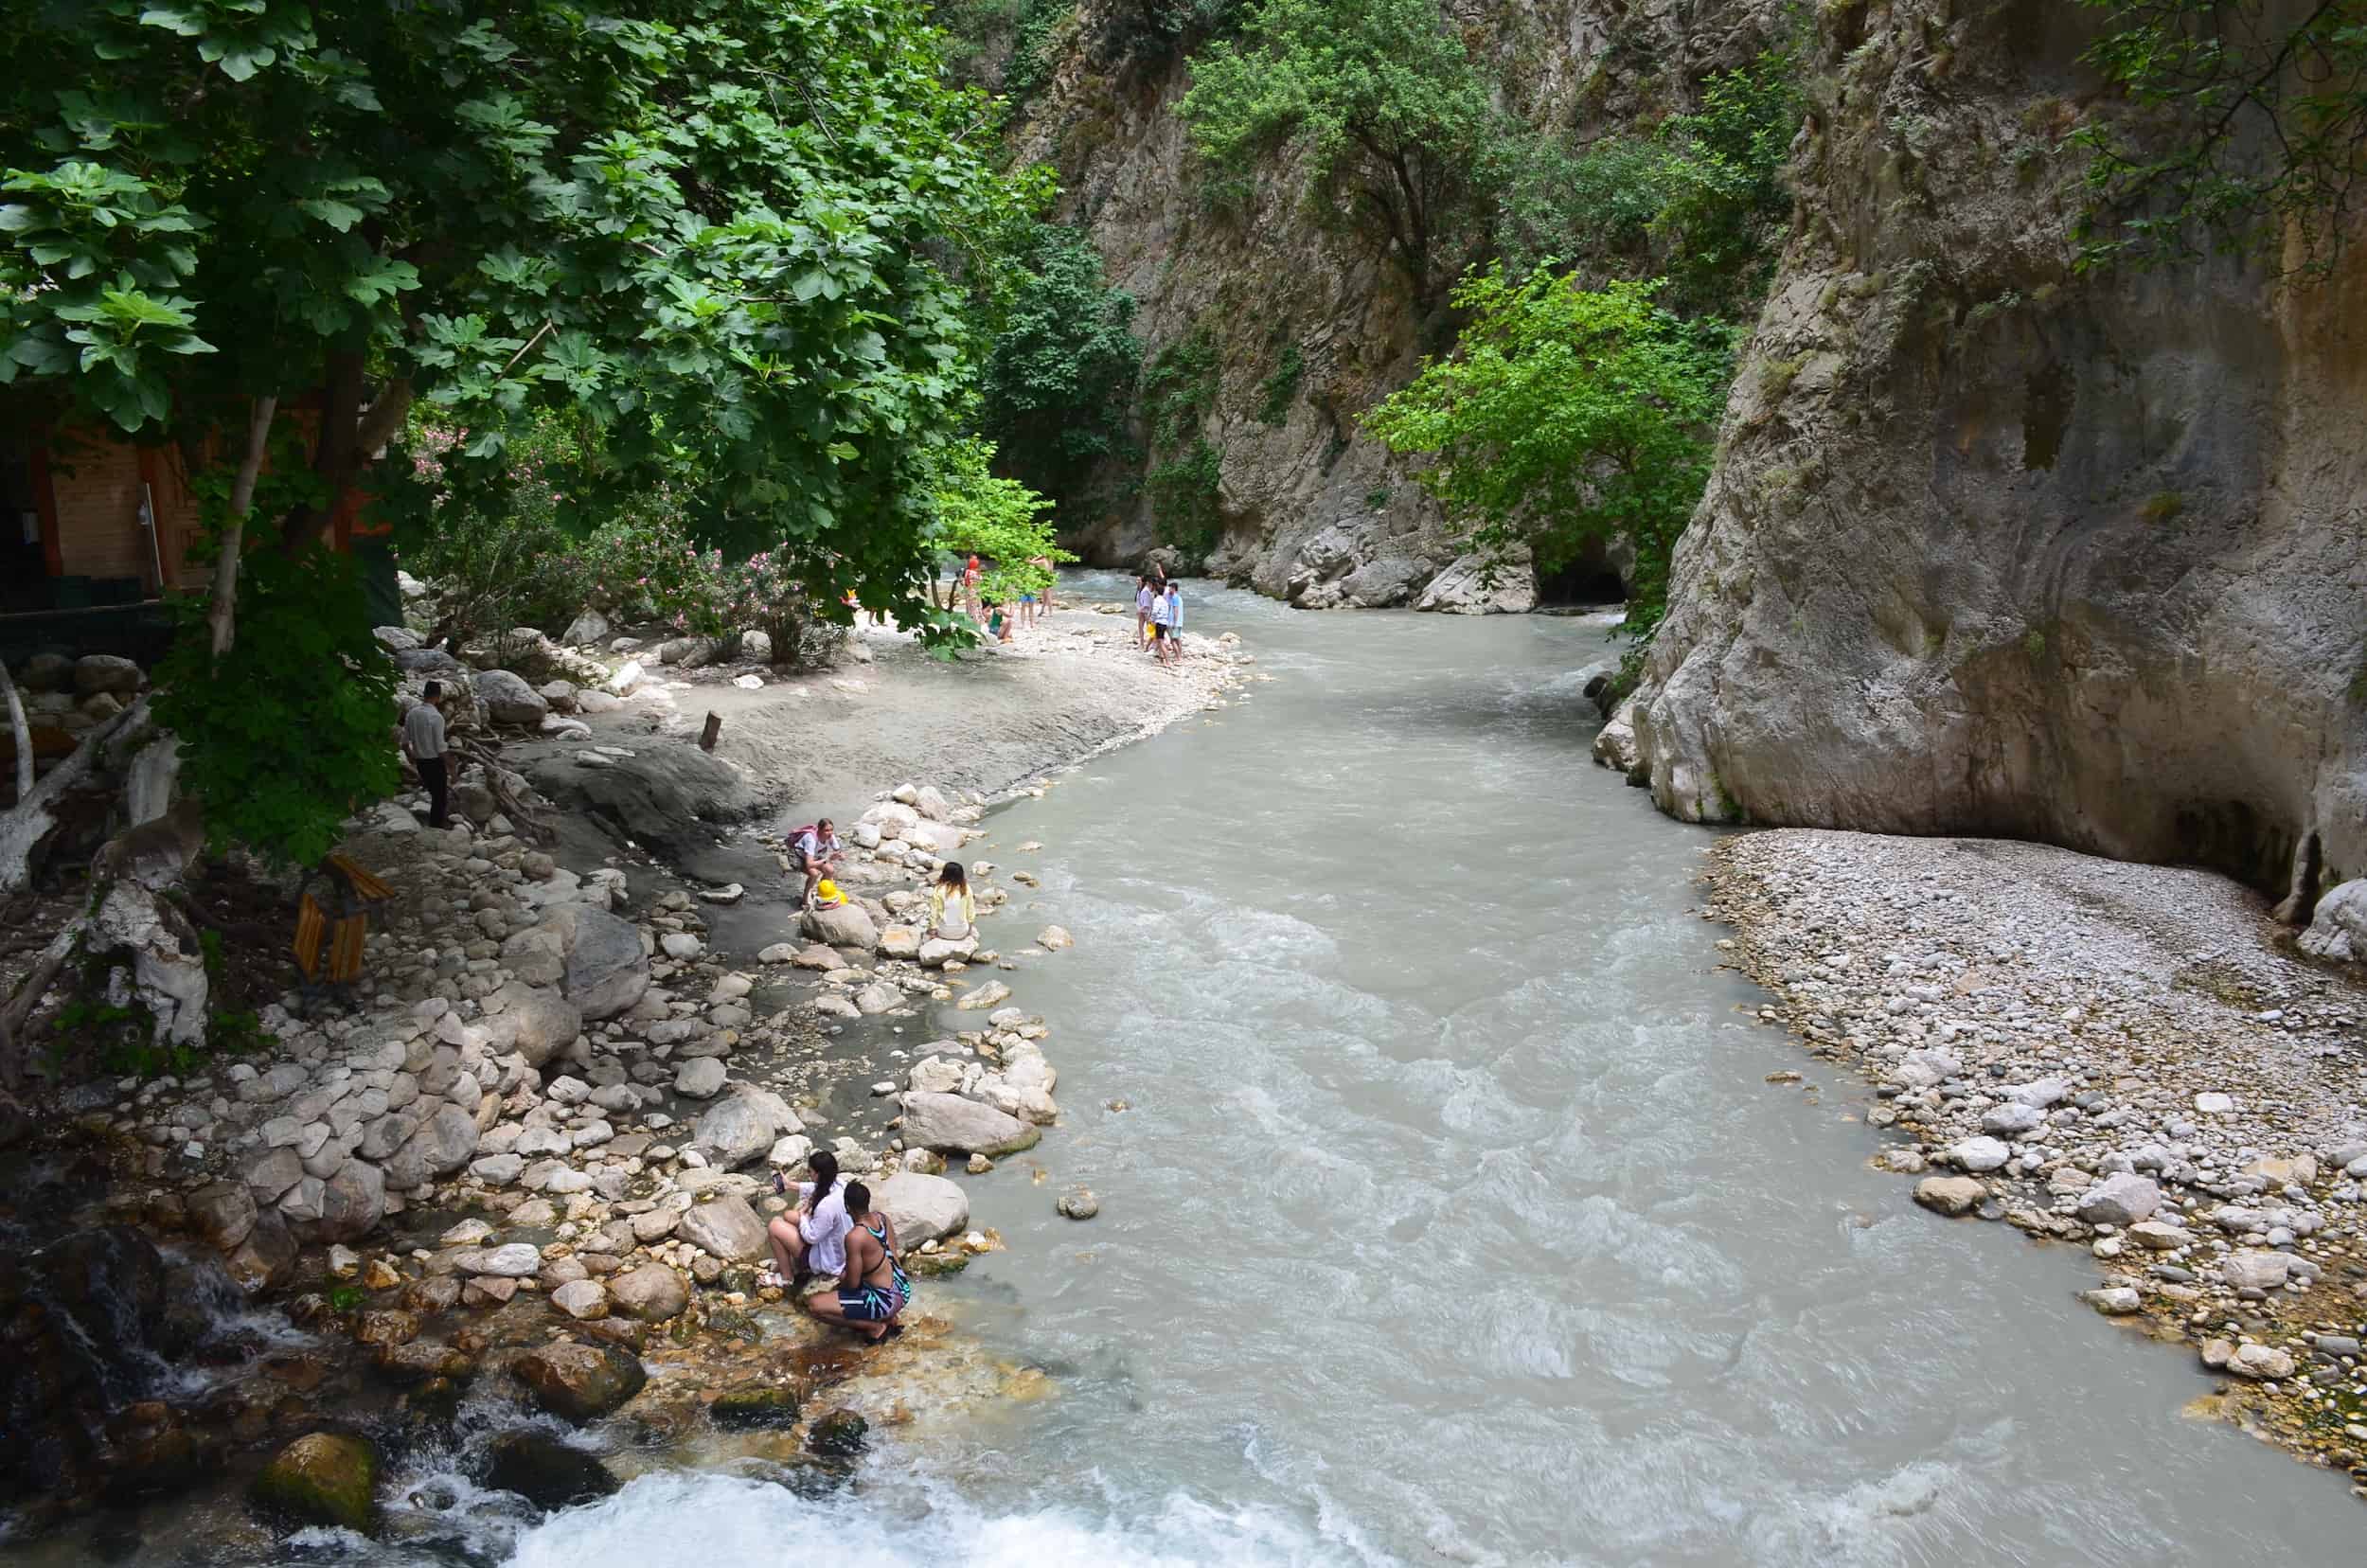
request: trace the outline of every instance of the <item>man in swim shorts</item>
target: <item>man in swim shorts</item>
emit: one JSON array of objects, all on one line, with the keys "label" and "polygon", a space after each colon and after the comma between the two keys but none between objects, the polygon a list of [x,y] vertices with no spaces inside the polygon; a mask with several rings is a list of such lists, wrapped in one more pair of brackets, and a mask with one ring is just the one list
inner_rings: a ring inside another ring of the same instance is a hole
[{"label": "man in swim shorts", "polygon": [[803,1298],[805,1307],[818,1320],[848,1326],[868,1340],[878,1341],[901,1330],[895,1321],[910,1301],[910,1281],[898,1259],[894,1228],[885,1215],[870,1210],[870,1194],[864,1183],[850,1183],[844,1190],[844,1201],[850,1224],[845,1242],[845,1263],[839,1290],[820,1292]]}]

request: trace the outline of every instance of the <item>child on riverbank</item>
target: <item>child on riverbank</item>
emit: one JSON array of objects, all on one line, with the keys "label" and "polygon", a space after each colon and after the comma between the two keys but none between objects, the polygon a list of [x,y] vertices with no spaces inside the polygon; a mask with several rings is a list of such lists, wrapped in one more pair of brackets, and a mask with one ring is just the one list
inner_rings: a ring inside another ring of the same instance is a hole
[{"label": "child on riverbank", "polygon": [[1136,598],[1138,647],[1148,646],[1152,638],[1152,617],[1153,593],[1150,579],[1148,575],[1139,576]]}]

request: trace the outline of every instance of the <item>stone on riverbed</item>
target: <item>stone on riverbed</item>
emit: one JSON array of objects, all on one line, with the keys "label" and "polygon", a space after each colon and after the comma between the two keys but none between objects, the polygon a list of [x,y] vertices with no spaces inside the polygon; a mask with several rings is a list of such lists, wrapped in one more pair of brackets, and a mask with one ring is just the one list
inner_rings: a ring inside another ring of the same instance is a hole
[{"label": "stone on riverbed", "polygon": [[900,1097],[905,1118],[901,1131],[907,1147],[925,1148],[943,1152],[1002,1154],[1032,1148],[1041,1136],[1039,1128],[987,1105],[951,1094],[910,1091]]},{"label": "stone on riverbed", "polygon": [[615,1276],[608,1282],[608,1293],[618,1314],[644,1322],[664,1322],[681,1313],[688,1303],[687,1287],[676,1271],[662,1264],[650,1263]]},{"label": "stone on riverbed", "polygon": [[2004,1166],[2011,1157],[2012,1151],[2006,1145],[1993,1137],[1978,1136],[1961,1141],[1949,1149],[1947,1158],[1962,1169],[1975,1173],[1994,1171]]},{"label": "stone on riverbed", "polygon": [[834,948],[869,953],[880,945],[880,935],[869,915],[863,907],[850,901],[840,905],[805,911],[801,920],[801,933],[809,938]]},{"label": "stone on riverbed", "polygon": [[726,1195],[694,1205],[683,1214],[676,1235],[703,1251],[726,1262],[750,1262],[768,1254],[767,1227],[743,1200]]},{"label": "stone on riverbed", "polygon": [[966,1010],[977,1010],[994,1007],[1011,995],[1010,987],[999,981],[990,981],[959,998],[955,1006]]},{"label": "stone on riverbed", "polygon": [[494,1489],[515,1493],[542,1510],[552,1511],[597,1500],[620,1490],[621,1484],[597,1457],[568,1445],[548,1433],[532,1428],[522,1428],[499,1434],[489,1446],[486,1484]]},{"label": "stone on riverbed", "polygon": [[695,1098],[710,1098],[721,1092],[727,1080],[727,1071],[721,1060],[712,1057],[700,1057],[683,1062],[676,1073],[674,1084],[677,1093]]},{"label": "stone on riverbed", "polygon": [[613,1345],[558,1343],[528,1352],[511,1364],[542,1409],[578,1425],[606,1416],[626,1402],[647,1383],[647,1374],[637,1357]]},{"label": "stone on riverbed", "polygon": [[875,1186],[873,1203],[888,1216],[900,1245],[912,1249],[964,1230],[969,1223],[970,1206],[965,1190],[956,1183],[938,1177],[902,1170]]},{"label": "stone on riverbed", "polygon": [[880,936],[878,951],[881,957],[901,960],[918,959],[924,951],[921,932],[910,926],[892,924],[882,930]]},{"label": "stone on riverbed", "polygon": [[1058,925],[1049,925],[1037,935],[1036,944],[1048,952],[1060,951],[1074,947],[1074,938],[1065,929]]},{"label": "stone on riverbed", "polygon": [[1968,1176],[1930,1177],[1918,1183],[1913,1193],[1914,1201],[1921,1205],[1949,1217],[1961,1216],[1976,1208],[1988,1195],[1985,1185]]},{"label": "stone on riverbed", "polygon": [[2282,1287],[2288,1278],[2291,1265],[2289,1257],[2280,1253],[2245,1250],[2233,1253],[2222,1261],[2220,1268],[2221,1278],[2232,1289],[2273,1290]]},{"label": "stone on riverbed", "polygon": [[797,1117],[776,1094],[744,1085],[738,1092],[707,1108],[697,1122],[691,1145],[715,1167],[730,1170],[752,1161],[773,1145],[776,1135],[785,1128],[798,1126]]},{"label": "stone on riverbed", "polygon": [[2077,1200],[2077,1219],[2090,1225],[2109,1225],[2125,1228],[2150,1218],[2161,1206],[2162,1191],[2152,1180],[2126,1172],[2112,1174],[2085,1190]]},{"label": "stone on riverbed", "polygon": [[587,1277],[563,1283],[551,1292],[550,1299],[555,1307],[571,1318],[580,1321],[596,1320],[609,1315],[609,1293],[600,1282]]},{"label": "stone on riverbed", "polygon": [[454,1258],[458,1271],[468,1274],[518,1278],[527,1277],[537,1273],[541,1265],[540,1250],[530,1242],[513,1242],[489,1250],[465,1252]]},{"label": "stone on riverbed", "polygon": [[354,1435],[316,1432],[297,1438],[281,1449],[253,1484],[252,1497],[265,1511],[294,1521],[366,1533],[371,1523],[379,1462],[377,1452],[367,1440]]}]

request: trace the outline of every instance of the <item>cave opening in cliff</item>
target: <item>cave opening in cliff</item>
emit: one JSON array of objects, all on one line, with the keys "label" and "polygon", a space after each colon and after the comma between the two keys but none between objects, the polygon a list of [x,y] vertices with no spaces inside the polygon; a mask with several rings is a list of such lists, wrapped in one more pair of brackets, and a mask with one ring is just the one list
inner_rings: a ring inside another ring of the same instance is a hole
[{"label": "cave opening in cliff", "polygon": [[1593,607],[1623,602],[1627,597],[1625,585],[1616,570],[1603,560],[1575,560],[1552,570],[1538,568],[1535,573],[1537,603],[1541,608]]}]

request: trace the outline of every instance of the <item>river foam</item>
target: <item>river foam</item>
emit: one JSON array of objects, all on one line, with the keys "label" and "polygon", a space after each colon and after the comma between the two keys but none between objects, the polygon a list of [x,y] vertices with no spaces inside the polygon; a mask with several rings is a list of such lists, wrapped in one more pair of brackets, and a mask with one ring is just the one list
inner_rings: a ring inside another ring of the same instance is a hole
[{"label": "river foam", "polygon": [[713,1568],[810,1554],[847,1562],[959,1561],[972,1568],[1175,1568],[1222,1561],[1295,1565],[1362,1564],[1377,1560],[1347,1527],[1320,1521],[1311,1526],[1266,1508],[1209,1503],[1177,1491],[1139,1517],[1124,1518],[1110,1506],[1065,1503],[994,1512],[977,1507],[945,1488],[919,1483],[895,1488],[886,1499],[871,1491],[808,1497],[771,1482],[711,1474],[672,1473],[642,1477],[602,1503],[555,1516],[520,1538],[508,1568]]}]

